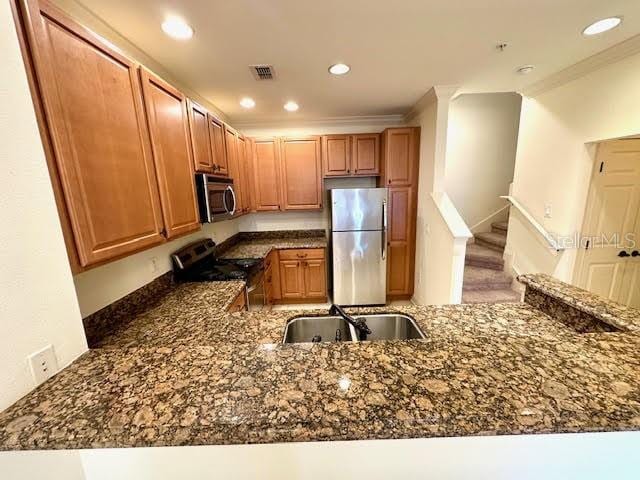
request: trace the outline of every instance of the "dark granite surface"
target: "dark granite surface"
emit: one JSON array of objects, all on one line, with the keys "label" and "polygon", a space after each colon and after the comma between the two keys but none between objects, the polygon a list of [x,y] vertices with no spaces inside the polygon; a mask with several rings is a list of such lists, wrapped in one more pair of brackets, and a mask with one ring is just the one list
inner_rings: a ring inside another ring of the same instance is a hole
[{"label": "dark granite surface", "polygon": [[540,274],[519,275],[518,281],[548,296],[561,301],[608,324],[623,330],[640,331],[640,310],[627,307],[594,294],[580,288],[563,282],[548,275]]},{"label": "dark granite surface", "polygon": [[327,240],[324,230],[307,230],[305,231],[278,231],[256,232],[242,232],[220,245],[218,252],[220,258],[229,259],[254,258],[265,258],[274,249],[322,248],[327,247]]},{"label": "dark granite surface", "polygon": [[[128,328],[113,335],[43,385],[0,414],[0,449],[42,449],[217,444],[533,433],[640,430],[640,333],[582,333],[525,303],[391,308],[413,316],[426,334],[424,341],[280,345],[286,320],[310,312],[284,311],[226,314],[209,303],[220,285],[214,283],[186,284],[167,295],[155,311],[132,319]],[[155,315],[162,315],[162,321],[154,322]]]}]

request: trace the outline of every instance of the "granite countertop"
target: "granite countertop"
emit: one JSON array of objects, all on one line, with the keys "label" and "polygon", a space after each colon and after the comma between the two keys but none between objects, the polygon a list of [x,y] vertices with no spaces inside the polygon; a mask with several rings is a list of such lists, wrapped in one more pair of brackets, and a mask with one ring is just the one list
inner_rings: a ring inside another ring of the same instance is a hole
[{"label": "granite countertop", "polygon": [[71,365],[0,414],[0,449],[54,449],[250,443],[533,433],[640,430],[640,334],[633,332],[581,334],[527,304],[463,305],[431,307],[419,306],[356,310],[360,312],[393,310],[413,316],[426,335],[426,340],[284,345],[280,343],[286,322],[297,315],[326,315],[326,311],[289,311],[225,313],[212,300],[220,286],[216,282],[179,285],[150,311],[135,317],[125,329],[113,333]]},{"label": "granite countertop", "polygon": [[294,238],[288,237],[274,238],[252,239],[243,240],[233,246],[222,254],[219,258],[228,259],[253,258],[265,258],[274,249],[291,249],[314,248],[325,248],[327,245],[326,237],[316,237]]},{"label": "granite countertop", "polygon": [[640,331],[640,310],[624,306],[572,285],[563,282],[548,275],[540,274],[528,274],[518,276],[518,281],[534,288],[545,295],[564,302],[580,311],[590,315],[609,325],[623,330]]}]

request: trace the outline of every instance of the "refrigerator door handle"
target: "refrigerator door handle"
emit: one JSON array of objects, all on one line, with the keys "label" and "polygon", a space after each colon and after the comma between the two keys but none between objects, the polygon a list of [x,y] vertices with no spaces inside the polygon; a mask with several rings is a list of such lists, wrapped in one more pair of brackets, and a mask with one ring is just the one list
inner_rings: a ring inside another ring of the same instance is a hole
[{"label": "refrigerator door handle", "polygon": [[386,235],[387,237],[387,203],[385,198],[382,203],[382,217],[383,222],[382,235],[382,260],[386,260],[387,240]]}]

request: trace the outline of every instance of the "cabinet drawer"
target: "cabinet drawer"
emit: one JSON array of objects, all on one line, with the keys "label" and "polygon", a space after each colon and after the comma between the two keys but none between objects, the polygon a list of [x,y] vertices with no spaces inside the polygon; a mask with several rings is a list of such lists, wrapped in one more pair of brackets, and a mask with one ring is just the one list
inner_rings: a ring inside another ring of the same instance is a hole
[{"label": "cabinet drawer", "polygon": [[281,260],[288,260],[311,259],[325,259],[325,248],[310,248],[308,249],[288,249],[279,251],[279,256]]}]

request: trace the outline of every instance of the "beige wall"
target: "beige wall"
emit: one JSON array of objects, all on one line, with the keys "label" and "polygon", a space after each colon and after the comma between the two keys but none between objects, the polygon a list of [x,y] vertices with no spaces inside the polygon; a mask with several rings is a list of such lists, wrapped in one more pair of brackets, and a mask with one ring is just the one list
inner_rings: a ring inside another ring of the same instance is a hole
[{"label": "beige wall", "polygon": [[487,231],[492,218],[502,210],[506,219],[505,200],[498,197],[508,194],[509,186],[513,179],[520,114],[521,96],[515,93],[497,93],[493,94],[469,94],[459,96],[451,102],[447,135],[447,150],[445,176],[445,190],[468,226],[472,229],[477,226],[481,230]]},{"label": "beige wall", "polygon": [[[593,165],[593,148],[588,143],[608,139],[640,134],[640,53],[612,64],[532,98],[524,98],[522,108],[513,187],[513,194],[547,230],[556,234],[571,235],[581,230],[589,183]],[[546,246],[523,218],[515,214],[511,215],[506,253],[517,273],[546,272],[566,281],[571,281],[577,251],[569,250],[556,257]],[[553,218],[544,218],[545,205],[551,205]]]},{"label": "beige wall", "polygon": [[416,233],[416,252],[414,302],[418,304],[439,304],[460,303],[461,299],[463,272],[466,242],[470,233],[445,191],[445,177],[447,154],[447,131],[451,99],[456,89],[452,87],[434,87],[419,103],[420,107],[411,123],[421,127]]},{"label": "beige wall", "polygon": [[238,219],[212,224],[205,224],[199,232],[172,241],[76,275],[73,277],[81,312],[83,318],[110,304],[143,286],[172,269],[170,254],[185,245],[198,239],[208,237],[219,243],[238,232]]},{"label": "beige wall", "polygon": [[49,177],[9,3],[0,1],[0,50],[2,54],[2,73],[0,79],[0,225],[0,312],[0,411],[12,404],[35,386],[27,363],[27,356],[49,344],[53,345],[59,368],[66,366],[87,349],[85,338]]}]

